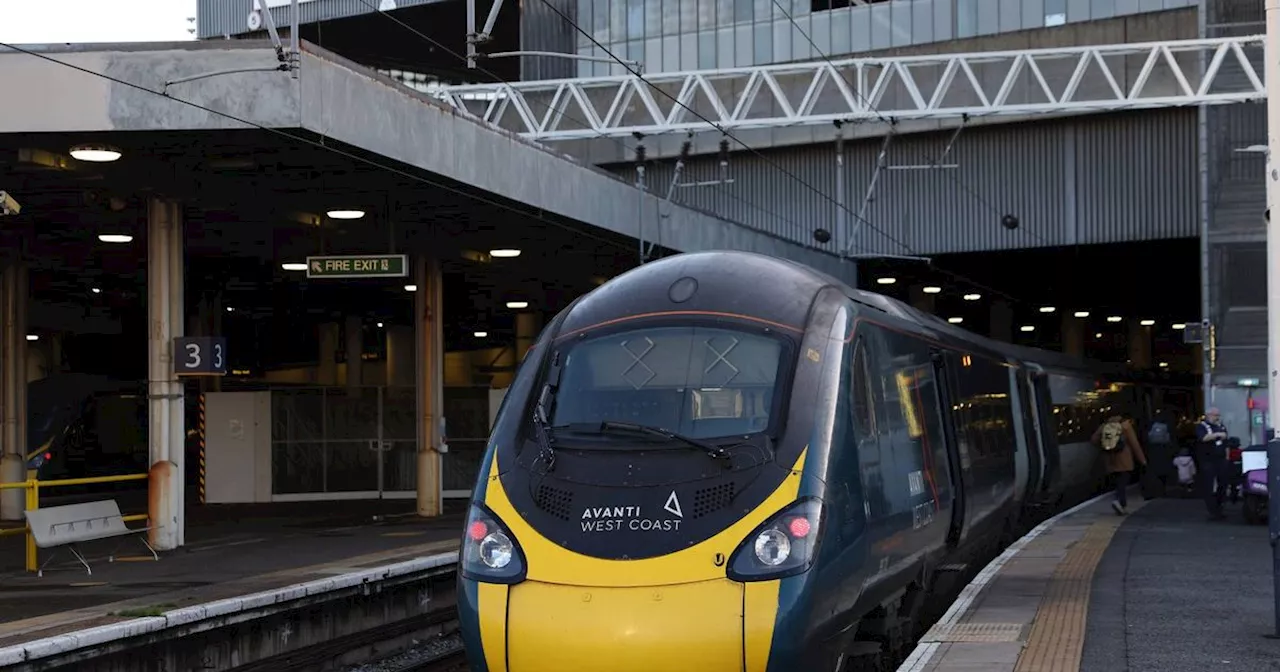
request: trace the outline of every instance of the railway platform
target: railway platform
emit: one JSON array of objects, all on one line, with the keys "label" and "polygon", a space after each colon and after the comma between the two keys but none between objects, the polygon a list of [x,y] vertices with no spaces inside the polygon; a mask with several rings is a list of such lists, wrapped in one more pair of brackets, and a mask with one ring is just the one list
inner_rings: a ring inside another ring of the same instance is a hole
[{"label": "railway platform", "polygon": [[243,596],[455,550],[462,519],[462,506],[450,507],[439,518],[421,519],[414,514],[412,501],[386,499],[382,501],[192,507],[188,520],[188,543],[155,561],[142,545],[131,539],[120,540],[115,562],[107,562],[114,540],[90,543],[83,550],[93,570],[91,575],[68,553],[59,554],[67,561],[50,563],[42,577],[23,570],[23,537],[0,537],[0,648],[189,606]]},{"label": "railway platform", "polygon": [[1246,525],[1237,507],[1230,508],[1227,521],[1209,522],[1202,503],[1194,499],[1158,499],[1144,502],[1135,491],[1130,494],[1130,515],[1118,518],[1110,508],[1110,496],[1094,500],[1038,526],[984,568],[945,615],[927,633],[898,672],[1032,672],[1265,671],[1280,670],[1280,641],[1266,636],[1274,632],[1271,563],[1266,527]]}]

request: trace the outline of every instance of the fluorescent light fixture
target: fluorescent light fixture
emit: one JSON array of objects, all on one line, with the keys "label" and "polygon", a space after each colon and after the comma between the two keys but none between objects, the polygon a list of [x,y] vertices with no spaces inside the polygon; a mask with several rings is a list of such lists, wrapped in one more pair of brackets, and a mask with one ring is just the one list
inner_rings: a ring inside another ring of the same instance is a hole
[{"label": "fluorescent light fixture", "polygon": [[964,294],[963,298],[968,301],[976,301],[981,298],[981,294],[975,293]]},{"label": "fluorescent light fixture", "polygon": [[523,309],[528,307],[528,301],[509,301],[505,304],[508,309]]},{"label": "fluorescent light fixture", "polygon": [[1172,329],[1177,330],[1183,330],[1187,327],[1185,323],[1175,323],[1173,324],[1172,325]]},{"label": "fluorescent light fixture", "polygon": [[1036,328],[1032,325],[1024,325],[1020,327],[1020,331],[1025,332],[1033,332]]},{"label": "fluorescent light fixture", "polygon": [[1050,306],[1044,306],[1039,309],[1039,312],[1044,313],[1052,313],[1056,311],[1056,307]]},{"label": "fluorescent light fixture", "polygon": [[1167,368],[1169,363],[1165,362],[1159,362],[1159,364],[1158,364],[1160,368]]},{"label": "fluorescent light fixture", "polygon": [[101,288],[96,287],[92,287],[94,288],[91,288],[91,292],[95,294],[99,294],[102,292]]},{"label": "fluorescent light fixture", "polygon": [[1152,326],[1155,324],[1155,320],[1149,319],[1145,319],[1140,321],[1140,326]]},{"label": "fluorescent light fixture", "polygon": [[404,287],[404,291],[409,292],[416,292],[418,287],[414,284],[405,284]]},{"label": "fluorescent light fixture", "polygon": [[31,342],[38,341],[40,337],[36,334],[27,334],[26,336],[26,340]]},{"label": "fluorescent light fixture", "polygon": [[281,268],[286,271],[307,271],[307,264],[304,262],[287,262],[281,264]]},{"label": "fluorescent light fixture", "polygon": [[123,234],[99,234],[98,239],[104,243],[114,243],[121,244],[130,243],[133,239],[133,235]]},{"label": "fluorescent light fixture", "polygon": [[226,312],[234,312],[234,307],[228,306],[225,308]]},{"label": "fluorescent light fixture", "polygon": [[121,158],[122,153],[116,149],[103,145],[78,145],[71,148],[69,152],[72,157],[78,160],[88,162],[112,162]]},{"label": "fluorescent light fixture", "polygon": [[384,324],[383,322],[377,322],[376,325],[379,328],[383,328]]},{"label": "fluorescent light fixture", "polygon": [[1095,334],[1095,338],[1099,339],[1103,338],[1103,333],[1101,332],[1096,332]]},{"label": "fluorescent light fixture", "polygon": [[1087,311],[1077,311],[1074,313],[1074,317],[1079,318],[1086,318],[1091,314]]},{"label": "fluorescent light fixture", "polygon": [[890,277],[880,277],[882,278],[877,278],[876,283],[883,285],[890,285],[896,283],[896,278]]},{"label": "fluorescent light fixture", "polygon": [[963,322],[963,317],[950,317],[947,321],[952,324],[959,324]]},{"label": "fluorescent light fixture", "polygon": [[1118,316],[1108,316],[1106,321],[1113,323],[1117,323],[1122,321],[1122,317]]},{"label": "fluorescent light fixture", "polygon": [[521,254],[521,250],[512,248],[502,248],[498,249],[493,249],[489,251],[490,256],[496,258],[512,258],[517,257]]},{"label": "fluorescent light fixture", "polygon": [[927,294],[936,294],[941,292],[943,288],[936,286],[925,286],[922,291]]},{"label": "fluorescent light fixture", "polygon": [[484,331],[476,331],[472,334],[477,338],[484,338],[488,336],[488,332]]},{"label": "fluorescent light fixture", "polygon": [[337,209],[327,211],[327,216],[333,219],[347,220],[362,219],[365,215],[365,211],[356,209]]}]

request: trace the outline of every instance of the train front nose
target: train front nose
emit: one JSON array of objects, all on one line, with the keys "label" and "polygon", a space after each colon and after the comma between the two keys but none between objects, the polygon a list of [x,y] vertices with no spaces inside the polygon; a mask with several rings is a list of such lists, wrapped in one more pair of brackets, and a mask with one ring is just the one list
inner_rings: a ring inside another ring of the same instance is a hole
[{"label": "train front nose", "polygon": [[[505,612],[505,654],[507,672],[646,672],[657,670],[708,672],[740,672],[743,668],[743,585],[724,578],[693,583],[645,587],[578,587],[528,581],[509,587]],[[504,669],[491,658],[498,648],[485,641],[484,648],[489,670]],[[482,612],[482,618],[494,618],[494,612]]]}]

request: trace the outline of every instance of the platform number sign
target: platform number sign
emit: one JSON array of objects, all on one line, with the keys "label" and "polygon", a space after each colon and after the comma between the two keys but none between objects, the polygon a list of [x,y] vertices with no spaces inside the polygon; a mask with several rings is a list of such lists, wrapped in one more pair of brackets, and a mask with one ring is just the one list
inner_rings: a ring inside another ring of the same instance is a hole
[{"label": "platform number sign", "polygon": [[180,337],[174,339],[174,372],[180,376],[219,376],[226,375],[228,370],[227,355],[227,345],[225,337]]}]

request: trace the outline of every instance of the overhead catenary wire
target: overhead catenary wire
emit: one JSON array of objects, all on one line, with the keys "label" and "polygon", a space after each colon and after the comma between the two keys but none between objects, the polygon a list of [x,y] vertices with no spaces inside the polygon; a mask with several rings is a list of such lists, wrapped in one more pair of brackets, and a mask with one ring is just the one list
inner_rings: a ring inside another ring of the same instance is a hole
[{"label": "overhead catenary wire", "polygon": [[[451,49],[446,45],[423,32],[368,0],[356,0],[366,7],[449,55],[466,62],[466,56]],[[715,191],[728,198],[771,216],[778,221],[791,226],[800,231],[806,230],[806,226],[722,188],[715,184],[710,184]],[[560,114],[566,118],[585,127],[590,127],[589,123],[570,114],[566,111],[554,109],[551,104],[540,100],[536,100],[532,102],[551,112]],[[631,150],[621,139],[600,132],[597,137],[613,142],[624,150],[624,154]],[[499,75],[477,64],[475,69],[503,84],[511,85]],[[790,242],[824,253],[831,254],[817,246],[811,245],[799,240]],[[739,225],[755,230],[760,229],[738,222]]]}]

